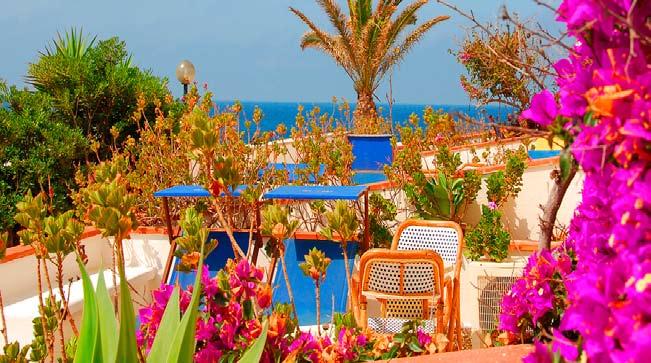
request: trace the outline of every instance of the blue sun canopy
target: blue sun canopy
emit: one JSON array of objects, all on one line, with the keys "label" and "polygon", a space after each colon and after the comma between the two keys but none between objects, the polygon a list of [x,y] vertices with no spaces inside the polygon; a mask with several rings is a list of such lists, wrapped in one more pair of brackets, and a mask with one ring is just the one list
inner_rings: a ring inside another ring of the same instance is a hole
[{"label": "blue sun canopy", "polygon": [[281,186],[270,191],[264,194],[264,199],[306,200],[358,200],[367,189],[369,187],[363,185],[357,186]]}]

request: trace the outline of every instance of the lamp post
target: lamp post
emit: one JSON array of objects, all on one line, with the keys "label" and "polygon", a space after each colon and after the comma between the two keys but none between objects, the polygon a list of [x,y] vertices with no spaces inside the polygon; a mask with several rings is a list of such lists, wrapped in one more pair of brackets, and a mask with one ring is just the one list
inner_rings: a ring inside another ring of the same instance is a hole
[{"label": "lamp post", "polygon": [[193,83],[195,76],[195,68],[193,64],[188,60],[182,60],[178,65],[176,69],[176,76],[178,80],[183,86],[183,95],[186,96],[188,88],[188,84]]}]

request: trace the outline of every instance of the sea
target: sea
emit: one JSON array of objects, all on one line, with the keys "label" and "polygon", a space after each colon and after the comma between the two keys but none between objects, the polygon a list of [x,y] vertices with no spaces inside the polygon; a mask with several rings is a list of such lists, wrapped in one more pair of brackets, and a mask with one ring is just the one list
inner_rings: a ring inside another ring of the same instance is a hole
[{"label": "sea", "polygon": [[[241,125],[243,128],[245,120],[251,120],[256,106],[261,109],[263,116],[260,126],[260,131],[270,131],[275,130],[278,124],[283,123],[289,130],[293,126],[297,115],[299,106],[303,106],[305,115],[315,107],[319,107],[321,113],[327,113],[334,116],[335,120],[343,122],[346,118],[339,109],[338,105],[326,102],[261,102],[241,101],[242,111],[240,118]],[[494,105],[478,107],[472,105],[426,104],[377,104],[382,116],[393,121],[394,125],[405,125],[412,114],[416,114],[422,122],[423,111],[428,107],[448,113],[457,118],[463,114],[478,120],[488,120],[490,115],[494,123],[505,123],[508,115],[513,112],[512,108]],[[234,101],[220,101],[215,103],[218,110],[223,110],[233,105]],[[351,103],[351,113],[355,105]]]},{"label": "sea", "polygon": [[[339,105],[328,102],[268,102],[238,101],[242,106],[242,112],[240,116],[240,125],[243,130],[245,121],[253,118],[254,109],[258,107],[262,110],[263,116],[260,126],[260,131],[272,131],[276,129],[277,125],[283,123],[289,130],[294,125],[299,106],[303,106],[305,116],[315,107],[319,107],[321,113],[327,113],[334,116],[336,121],[345,122],[346,118],[339,109]],[[424,110],[428,107],[448,113],[457,118],[462,114],[478,120],[488,120],[490,116],[494,123],[506,123],[508,115],[513,113],[513,108],[493,105],[479,107],[472,105],[432,104],[377,104],[382,116],[392,121],[394,126],[405,125],[413,113],[419,117],[422,127],[422,118]],[[235,101],[219,101],[215,104],[217,110],[223,110],[233,105]],[[9,103],[3,102],[2,107],[9,108]],[[351,104],[351,114],[354,109],[355,104]]]}]

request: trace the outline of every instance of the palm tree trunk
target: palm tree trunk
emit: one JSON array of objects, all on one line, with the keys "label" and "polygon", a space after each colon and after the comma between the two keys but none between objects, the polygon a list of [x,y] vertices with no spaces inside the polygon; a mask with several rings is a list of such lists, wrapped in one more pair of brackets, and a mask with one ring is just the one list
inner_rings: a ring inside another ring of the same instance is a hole
[{"label": "palm tree trunk", "polygon": [[354,127],[357,133],[369,133],[369,129],[372,129],[372,125],[376,123],[378,115],[372,92],[368,91],[358,91],[357,104],[354,113]]}]

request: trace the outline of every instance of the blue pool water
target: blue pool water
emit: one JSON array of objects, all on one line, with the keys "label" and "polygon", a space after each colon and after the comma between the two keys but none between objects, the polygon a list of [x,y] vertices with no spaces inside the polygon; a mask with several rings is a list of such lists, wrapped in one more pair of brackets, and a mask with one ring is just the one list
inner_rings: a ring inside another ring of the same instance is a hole
[{"label": "blue pool water", "polygon": [[[342,247],[340,243],[324,240],[302,240],[289,239],[285,240],[286,249],[285,256],[290,284],[295,300],[298,318],[301,325],[316,325],[316,298],[313,280],[302,273],[299,266],[310,249],[315,247],[324,252],[331,262],[328,268],[325,280],[320,286],[321,304],[321,323],[327,323],[331,321],[333,312],[346,312],[348,291]],[[290,299],[279,261],[276,267],[273,283],[273,303],[288,303]],[[354,257],[357,252],[358,247],[357,243],[349,242],[347,246],[347,253],[349,260],[349,269],[354,266]]]},{"label": "blue pool water", "polygon": [[560,150],[531,150],[527,152],[529,153],[528,154],[531,159],[542,159],[554,157],[560,155]]},{"label": "blue pool water", "polygon": [[387,177],[383,172],[379,171],[358,171],[353,175],[352,180],[354,185],[361,185],[374,183],[388,180]]}]

